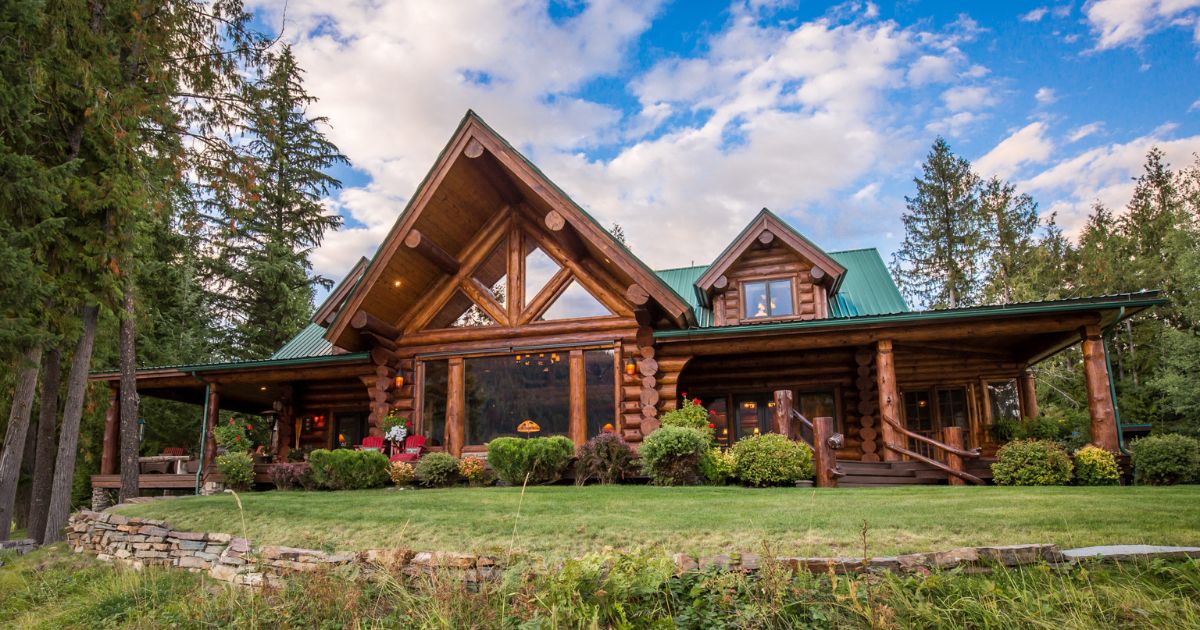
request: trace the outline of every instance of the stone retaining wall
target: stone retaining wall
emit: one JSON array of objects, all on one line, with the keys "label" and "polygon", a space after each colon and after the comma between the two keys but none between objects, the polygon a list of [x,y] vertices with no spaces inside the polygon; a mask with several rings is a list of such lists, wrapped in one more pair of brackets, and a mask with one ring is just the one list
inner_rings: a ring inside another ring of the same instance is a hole
[{"label": "stone retaining wall", "polygon": [[498,577],[500,570],[494,557],[442,552],[417,552],[402,549],[336,553],[279,546],[253,546],[249,540],[222,533],[187,532],[173,530],[164,521],[138,518],[85,510],[71,516],[66,532],[67,543],[76,553],[93,552],[99,560],[119,562],[138,569],[148,566],[166,566],[207,573],[215,579],[242,585],[278,584],[281,577],[287,574],[348,565],[357,565],[366,572],[381,570],[413,576],[439,572],[448,572],[470,582]]}]

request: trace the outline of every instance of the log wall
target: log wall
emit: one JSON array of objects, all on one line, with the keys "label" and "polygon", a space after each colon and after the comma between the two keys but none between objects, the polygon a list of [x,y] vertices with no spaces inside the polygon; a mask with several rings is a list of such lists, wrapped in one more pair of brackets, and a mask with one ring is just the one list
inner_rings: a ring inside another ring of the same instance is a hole
[{"label": "log wall", "polygon": [[796,315],[785,318],[807,320],[826,316],[827,302],[824,287],[813,283],[810,273],[813,264],[776,241],[773,247],[751,247],[730,268],[725,275],[728,281],[724,291],[713,295],[715,325],[736,325],[748,321],[743,318],[741,282],[764,279],[791,279],[793,284],[793,304]]}]

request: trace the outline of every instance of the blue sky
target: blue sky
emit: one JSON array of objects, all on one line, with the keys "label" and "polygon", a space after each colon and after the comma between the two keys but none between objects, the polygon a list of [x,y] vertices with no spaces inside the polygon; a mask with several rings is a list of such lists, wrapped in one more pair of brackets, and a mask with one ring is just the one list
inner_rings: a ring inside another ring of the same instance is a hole
[{"label": "blue sky", "polygon": [[307,73],[307,86],[320,100],[312,112],[330,117],[330,134],[354,164],[338,172],[346,187],[329,201],[347,220],[314,255],[316,271],[336,279],[361,255],[371,255],[467,108],[475,109],[604,224],[622,223],[636,252],[657,268],[708,262],[761,207],[770,207],[827,250],[875,246],[887,257],[901,240],[900,214],[930,143],[940,133],[985,176],[997,173],[1028,192],[1072,234],[1096,200],[1121,209],[1149,146],[1160,145],[1176,168],[1191,164],[1200,150],[1200,0],[1103,0],[1056,4],[1033,2],[650,2],[328,2],[307,0],[283,0],[259,0],[253,5],[263,21],[284,27]]}]

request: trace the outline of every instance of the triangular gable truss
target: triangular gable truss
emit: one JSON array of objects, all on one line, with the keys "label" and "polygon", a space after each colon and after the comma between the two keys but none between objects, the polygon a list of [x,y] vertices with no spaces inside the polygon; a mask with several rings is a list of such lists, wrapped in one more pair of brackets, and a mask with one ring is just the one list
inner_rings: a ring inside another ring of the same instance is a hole
[{"label": "triangular gable truss", "polygon": [[696,287],[707,295],[715,289],[723,289],[722,281],[729,270],[747,250],[759,243],[770,243],[777,240],[814,265],[814,273],[825,277],[818,282],[827,286],[830,296],[835,293],[846,271],[844,267],[768,209],[764,208],[714,261],[696,282]]},{"label": "triangular gable truss", "polygon": [[[611,312],[625,317],[631,306],[653,308],[676,328],[695,324],[694,312],[686,302],[573,201],[470,110],[389,233],[329,327],[326,338],[340,346],[357,349],[371,344],[346,331],[352,321],[373,321],[374,336],[396,338],[408,331],[418,330],[436,311],[432,303],[443,304],[460,286],[494,320],[513,326],[529,320],[512,285],[520,280],[509,280],[508,306],[494,302],[485,286],[472,286],[469,273],[480,262],[475,257],[485,257],[506,233],[519,231],[533,239]],[[508,175],[480,169],[508,206],[497,212],[461,251],[462,261],[422,238],[415,225],[455,163],[461,159],[476,160],[481,157],[490,164],[498,164]],[[398,322],[388,322],[362,309],[364,298],[383,282],[388,263],[403,246],[419,250],[447,276]],[[531,191],[542,210],[533,209],[528,202]],[[609,287],[619,288],[616,297]]]}]

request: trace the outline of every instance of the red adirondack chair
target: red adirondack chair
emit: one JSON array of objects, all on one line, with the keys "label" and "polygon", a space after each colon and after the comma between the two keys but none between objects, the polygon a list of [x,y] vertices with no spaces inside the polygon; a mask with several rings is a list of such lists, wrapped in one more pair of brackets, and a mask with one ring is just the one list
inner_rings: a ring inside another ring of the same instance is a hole
[{"label": "red adirondack chair", "polygon": [[367,436],[363,440],[358,450],[373,450],[381,452],[383,451],[384,441],[382,437]]},{"label": "red adirondack chair", "polygon": [[394,455],[389,459],[394,462],[398,461],[413,462],[417,461],[426,450],[425,445],[426,440],[424,436],[418,435],[410,435],[405,439],[403,452]]}]

